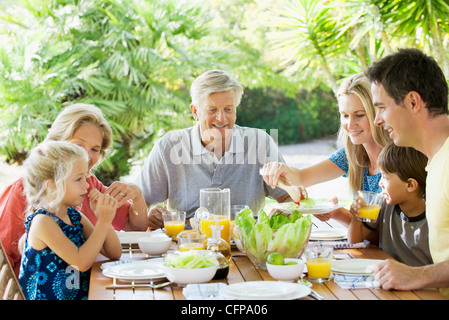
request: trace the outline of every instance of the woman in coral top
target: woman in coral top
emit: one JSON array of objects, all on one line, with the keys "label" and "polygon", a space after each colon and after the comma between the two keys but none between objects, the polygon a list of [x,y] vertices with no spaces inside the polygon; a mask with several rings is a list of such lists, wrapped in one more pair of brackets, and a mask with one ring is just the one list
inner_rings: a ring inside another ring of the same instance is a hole
[{"label": "woman in coral top", "polygon": [[[95,225],[97,221],[97,217],[90,205],[90,201],[95,201],[100,193],[109,194],[119,202],[119,206],[112,224],[116,230],[146,230],[149,226],[149,221],[146,204],[142,196],[141,190],[135,185],[123,183],[116,181],[106,188],[92,173],[92,168],[104,158],[107,150],[112,145],[112,132],[100,109],[92,105],[84,104],[75,104],[66,108],[58,115],[48,133],[46,140],[66,140],[82,147],[87,151],[89,158],[88,168],[91,174],[87,179],[89,186],[87,195],[81,205],[77,210],[81,212]],[[25,231],[25,215],[27,204],[23,191],[23,182],[21,178],[8,185],[0,197],[0,238],[17,276],[19,271],[21,256],[18,249],[18,241]]]}]

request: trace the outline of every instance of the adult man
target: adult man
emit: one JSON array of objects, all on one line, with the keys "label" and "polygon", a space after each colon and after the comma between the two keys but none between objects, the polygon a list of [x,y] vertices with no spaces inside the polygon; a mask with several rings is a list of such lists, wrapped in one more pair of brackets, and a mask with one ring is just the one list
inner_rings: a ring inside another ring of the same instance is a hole
[{"label": "adult man", "polygon": [[[143,195],[148,205],[160,203],[168,199],[168,208],[185,211],[190,218],[199,206],[200,189],[212,187],[231,189],[231,204],[247,205],[256,213],[263,208],[266,195],[280,202],[284,201],[289,197],[282,189],[266,187],[258,170],[268,161],[284,161],[272,138],[262,130],[242,127],[235,125],[236,109],[240,102],[243,90],[240,84],[223,71],[212,70],[204,73],[193,82],[191,89],[192,101],[190,107],[194,118],[198,123],[192,127],[168,133],[157,142],[148,157],[136,181],[137,185],[142,188]],[[150,220],[153,228],[162,227],[161,213],[168,210],[158,205],[150,211]]]},{"label": "adult man", "polygon": [[409,267],[390,260],[381,263],[376,271],[376,276],[383,288],[408,290],[426,287],[438,287],[442,293],[449,297],[449,129],[448,106],[448,87],[444,74],[433,58],[427,56],[417,49],[403,49],[398,52],[386,57],[375,63],[367,71],[367,75],[372,83],[373,102],[377,109],[375,124],[384,127],[390,134],[396,145],[413,147],[426,155],[429,161],[427,166],[426,213],[429,229],[429,244],[432,257],[435,264],[416,268]]}]

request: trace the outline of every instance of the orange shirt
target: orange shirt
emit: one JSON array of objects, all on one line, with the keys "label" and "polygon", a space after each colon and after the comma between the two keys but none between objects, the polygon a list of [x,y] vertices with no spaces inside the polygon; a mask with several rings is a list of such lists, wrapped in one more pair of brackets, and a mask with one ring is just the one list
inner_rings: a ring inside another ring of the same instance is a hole
[{"label": "orange shirt", "polygon": [[[0,196],[0,238],[16,274],[18,277],[20,265],[21,256],[18,249],[18,242],[20,238],[25,232],[25,227],[24,225],[27,205],[25,196],[23,193],[23,180],[20,178],[7,187]],[[131,203],[129,202],[117,209],[116,215],[112,223],[115,230],[120,230],[125,226],[128,221],[128,214]],[[92,223],[95,227],[97,218],[90,206],[89,198],[86,196],[81,206],[76,209],[85,215]],[[93,175],[86,178],[89,185],[88,191],[95,188],[104,193],[107,188]]]}]

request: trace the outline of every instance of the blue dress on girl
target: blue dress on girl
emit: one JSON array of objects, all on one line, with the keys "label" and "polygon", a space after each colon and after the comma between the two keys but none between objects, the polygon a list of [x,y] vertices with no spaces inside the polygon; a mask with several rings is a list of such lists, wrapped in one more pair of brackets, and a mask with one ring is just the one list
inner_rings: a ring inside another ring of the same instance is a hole
[{"label": "blue dress on girl", "polygon": [[37,214],[44,214],[50,216],[60,227],[66,236],[79,248],[85,241],[83,234],[83,227],[81,223],[81,214],[72,208],[68,208],[68,215],[71,221],[72,225],[67,224],[53,214],[41,209],[27,217],[25,224],[27,235],[22,256],[19,278],[19,283],[24,294],[27,300],[83,300],[87,299],[89,285],[90,271],[86,272],[81,272],[73,266],[69,265],[57,255],[51,249],[47,247],[41,250],[34,250],[28,243],[28,234],[31,222]]},{"label": "blue dress on girl", "polygon": [[[378,173],[372,176],[369,175],[368,168],[365,168],[363,176],[362,186],[362,190],[366,191],[370,191],[376,193],[381,193],[382,189],[379,185],[381,178],[381,173]],[[329,159],[342,169],[345,172],[344,177],[348,177],[349,165],[344,146],[331,155]]]}]

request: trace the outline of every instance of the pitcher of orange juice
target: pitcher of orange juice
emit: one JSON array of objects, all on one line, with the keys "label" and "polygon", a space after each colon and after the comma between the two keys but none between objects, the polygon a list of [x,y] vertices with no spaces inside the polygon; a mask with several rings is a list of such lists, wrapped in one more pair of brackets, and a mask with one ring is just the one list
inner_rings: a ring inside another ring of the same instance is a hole
[{"label": "pitcher of orange juice", "polygon": [[212,237],[212,232],[210,226],[214,224],[218,224],[223,226],[221,233],[221,237],[230,245],[230,189],[210,188],[200,189],[200,206],[195,213],[195,223],[201,234],[206,235],[206,239]]}]

